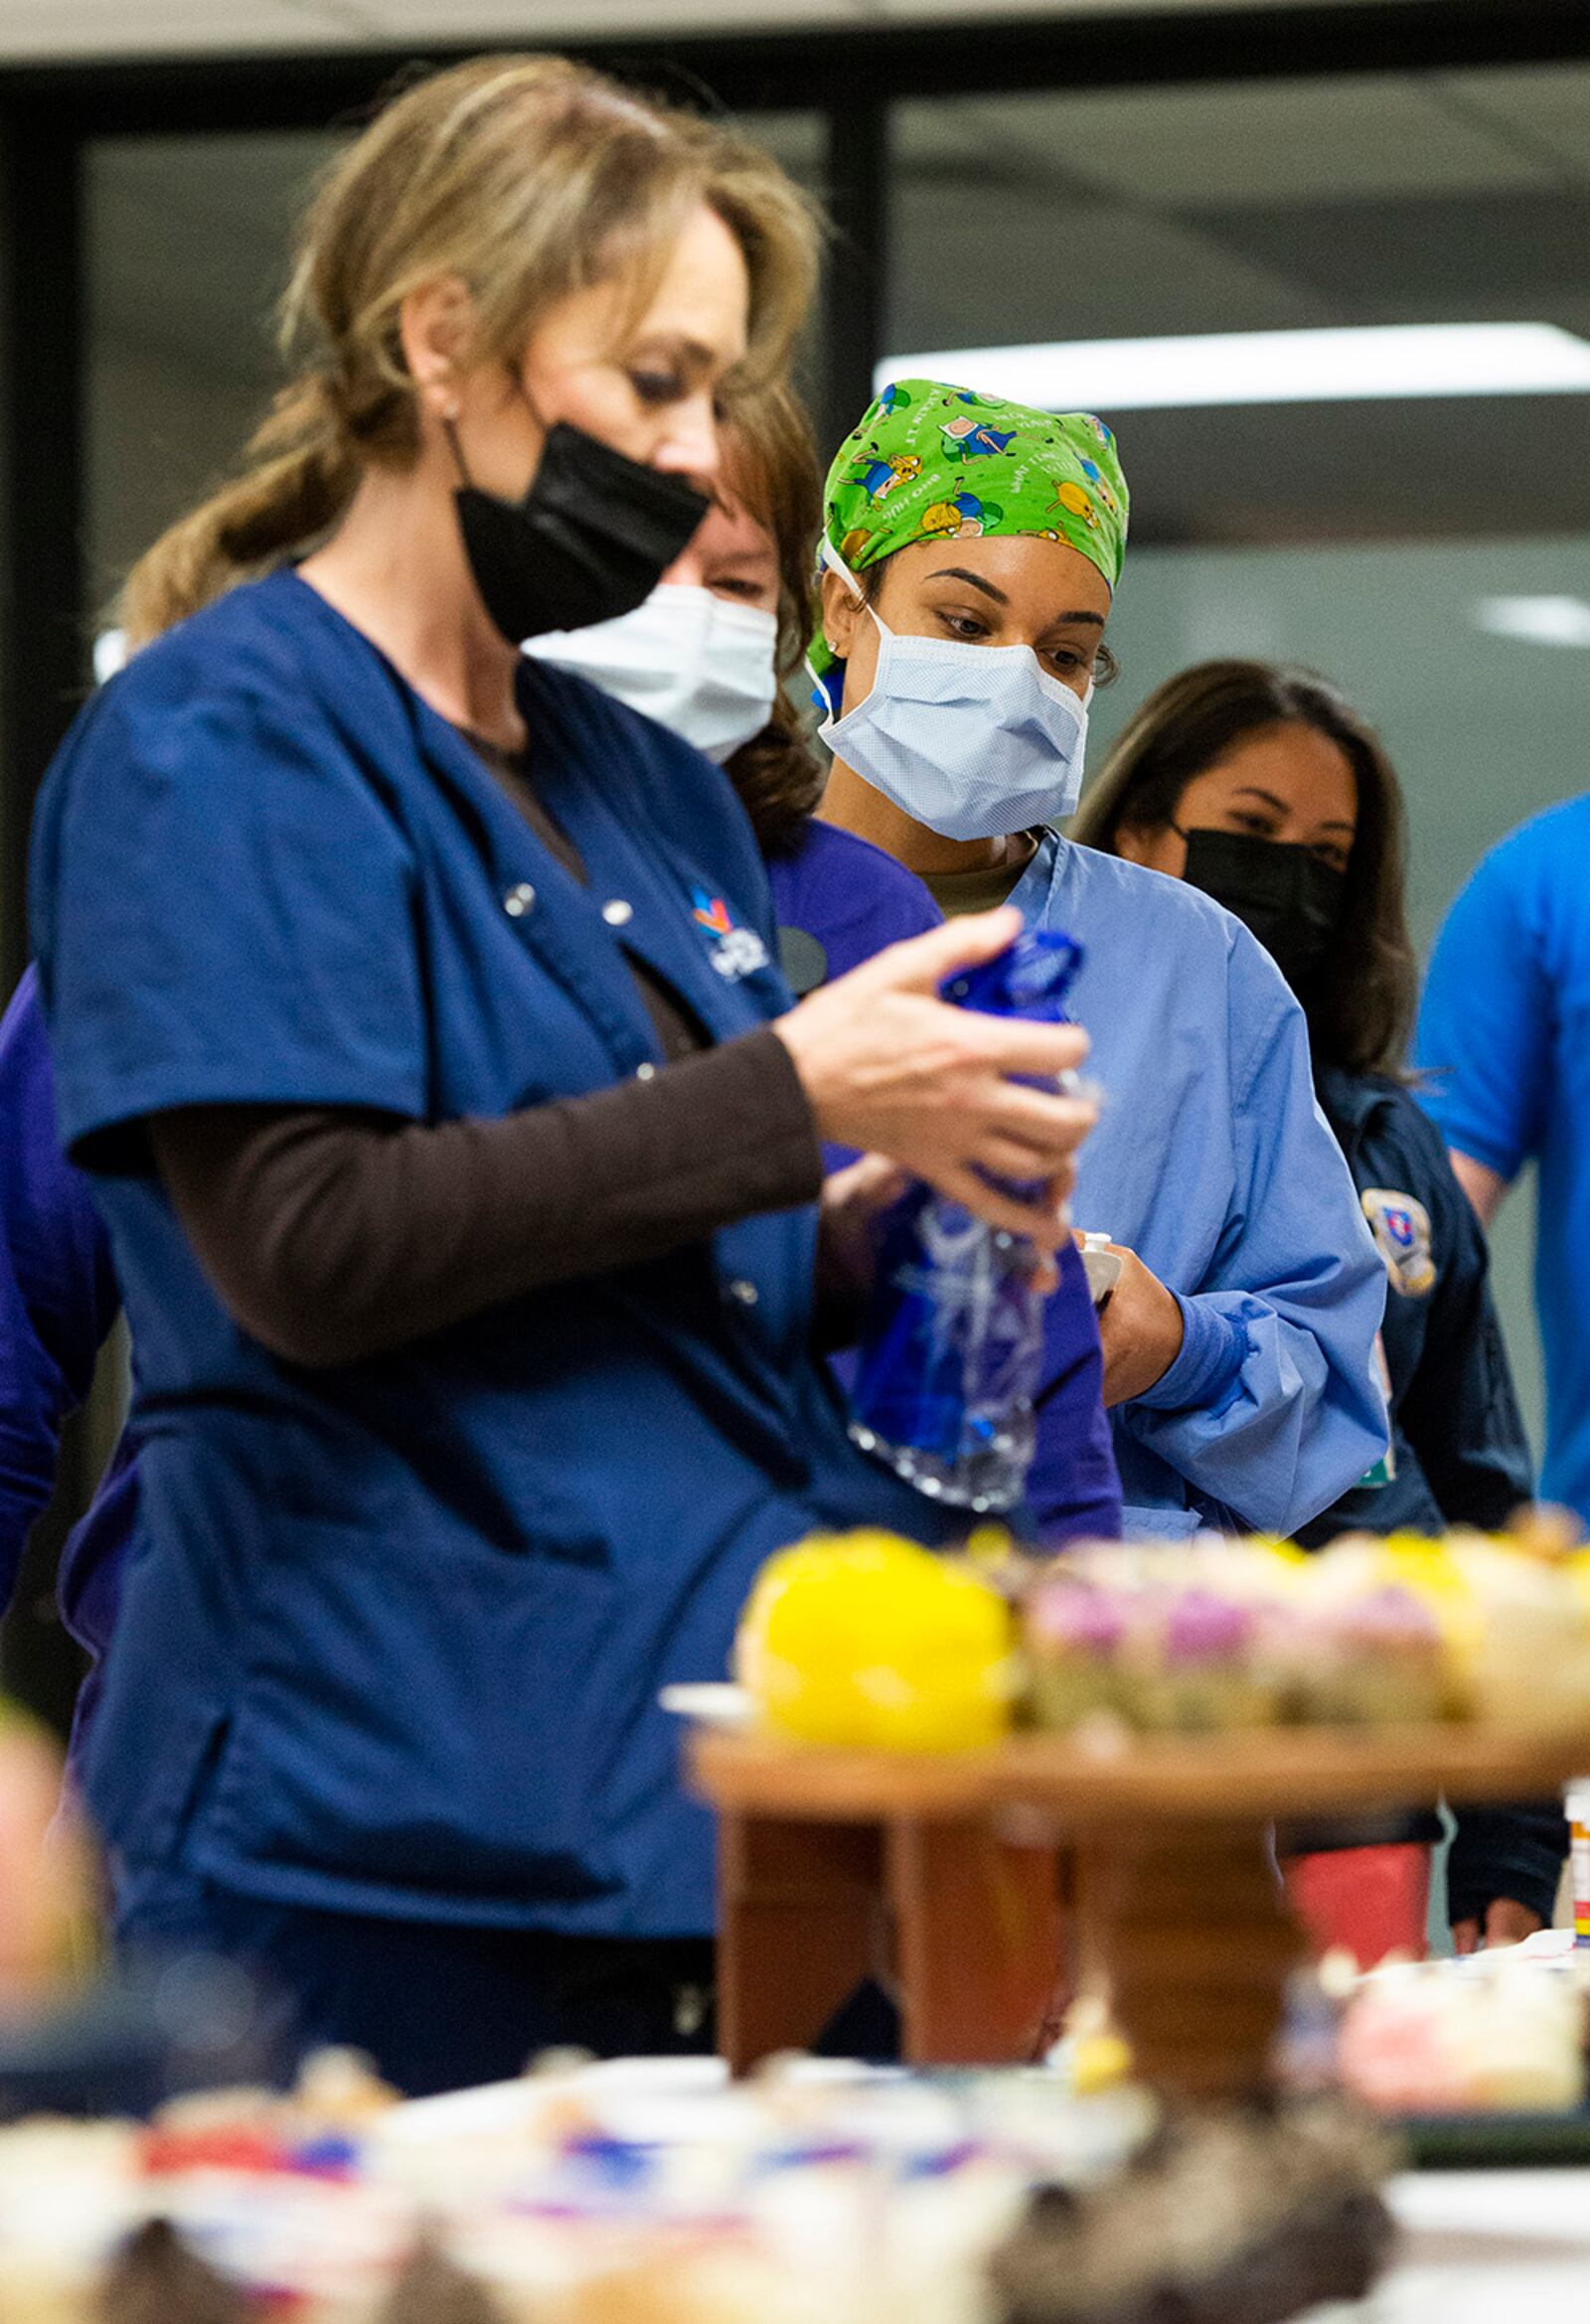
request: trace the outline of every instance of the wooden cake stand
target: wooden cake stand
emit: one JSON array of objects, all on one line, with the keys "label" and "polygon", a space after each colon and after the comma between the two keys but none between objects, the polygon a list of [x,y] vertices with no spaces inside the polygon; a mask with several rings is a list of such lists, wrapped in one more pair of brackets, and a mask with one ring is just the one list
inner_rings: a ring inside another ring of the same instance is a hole
[{"label": "wooden cake stand", "polygon": [[1427,1803],[1442,1794],[1459,1805],[1548,1796],[1590,1762],[1590,1734],[1517,1734],[1480,1727],[1428,1726],[1390,1730],[1292,1729],[1200,1737],[1137,1737],[1099,1745],[1051,1735],[1018,1735],[994,1752],[936,1757],[829,1750],[738,1730],[695,1730],[688,1746],[691,1781],[719,1816],[719,2016],[721,2048],[736,2073],[776,2051],[807,2047],[864,1976],[885,1962],[901,2003],[903,2054],[912,2065],[1009,2064],[1035,2056],[1059,1975],[1063,1877],[1071,1883],[1082,1959],[1102,1974],[1141,2078],[1169,2097],[1215,2098],[1263,2088],[1289,1971],[1305,1949],[1271,1861],[1267,1828],[1275,1818],[1340,1817]]}]

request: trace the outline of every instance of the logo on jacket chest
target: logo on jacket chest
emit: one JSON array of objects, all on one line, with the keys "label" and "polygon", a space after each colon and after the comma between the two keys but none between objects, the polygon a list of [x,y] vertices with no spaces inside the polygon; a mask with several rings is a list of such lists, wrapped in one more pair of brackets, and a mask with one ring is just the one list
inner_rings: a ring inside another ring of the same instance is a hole
[{"label": "logo on jacket chest", "polygon": [[727,982],[736,982],[768,966],[768,949],[753,930],[736,924],[724,900],[702,889],[693,890],[693,919],[709,946],[713,969]]}]

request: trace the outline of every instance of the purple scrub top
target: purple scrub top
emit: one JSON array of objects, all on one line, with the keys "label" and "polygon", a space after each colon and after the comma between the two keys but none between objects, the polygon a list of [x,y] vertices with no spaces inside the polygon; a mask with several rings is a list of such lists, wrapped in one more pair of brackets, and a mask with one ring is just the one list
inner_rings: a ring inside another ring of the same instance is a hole
[{"label": "purple scrub top", "polygon": [[[1102,1397],[1103,1368],[1098,1330],[1080,1255],[1069,1245],[1061,1255],[1060,1282],[1045,1309],[1045,1373],[1038,1413],[1037,1448],[1028,1486],[1028,1513],[1038,1540],[1057,1546],[1070,1538],[1117,1538],[1121,1531],[1121,1488]],[[808,824],[795,853],[770,859],[769,868],[784,974],[798,995],[858,966],[887,945],[941,925],[942,916],[924,884],[891,857],[855,836],[818,820]],[[830,1159],[835,1165],[850,1158],[836,1149]],[[844,1379],[848,1369],[842,1358],[836,1367]]]}]

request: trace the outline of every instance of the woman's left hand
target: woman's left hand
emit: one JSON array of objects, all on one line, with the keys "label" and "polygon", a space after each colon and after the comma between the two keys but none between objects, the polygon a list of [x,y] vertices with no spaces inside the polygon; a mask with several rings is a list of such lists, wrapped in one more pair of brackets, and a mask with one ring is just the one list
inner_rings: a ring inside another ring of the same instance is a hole
[{"label": "woman's left hand", "polygon": [[1536,1913],[1511,1899],[1500,1896],[1489,1905],[1483,1925],[1473,1917],[1453,1925],[1454,1949],[1460,1955],[1475,1953],[1483,1946],[1487,1949],[1518,1943],[1546,1926]]},{"label": "woman's left hand", "polygon": [[1147,1392],[1165,1375],[1183,1347],[1184,1325],[1181,1309],[1173,1295],[1131,1250],[1111,1243],[1107,1248],[1123,1261],[1122,1273],[1106,1299],[1098,1317],[1104,1357],[1103,1401],[1107,1408],[1123,1404]]}]

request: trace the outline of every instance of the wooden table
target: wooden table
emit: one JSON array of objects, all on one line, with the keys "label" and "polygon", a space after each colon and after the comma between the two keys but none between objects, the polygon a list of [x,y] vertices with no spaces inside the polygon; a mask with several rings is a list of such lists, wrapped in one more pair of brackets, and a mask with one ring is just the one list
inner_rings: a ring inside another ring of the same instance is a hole
[{"label": "wooden table", "polygon": [[1263,2086],[1289,1972],[1304,1950],[1269,1854],[1268,1827],[1275,1817],[1345,1816],[1448,1799],[1471,1804],[1549,1795],[1590,1762],[1590,1733],[1529,1735],[1477,1727],[1425,1726],[1391,1730],[1290,1729],[1204,1737],[1126,1737],[1098,1742],[1044,1735],[1016,1735],[994,1752],[930,1757],[819,1749],[749,1731],[698,1729],[689,1744],[691,1782],[719,1814],[719,2019],[722,2050],[737,2073],[776,2051],[807,2047],[868,1970],[887,1959],[901,2003],[903,2055],[912,2064],[1001,2064],[1034,2057],[1042,2039],[1062,1956],[1061,1862],[1070,1864],[1080,1954],[1101,1971],[1142,2077],[1170,2096],[1229,2095]]}]

